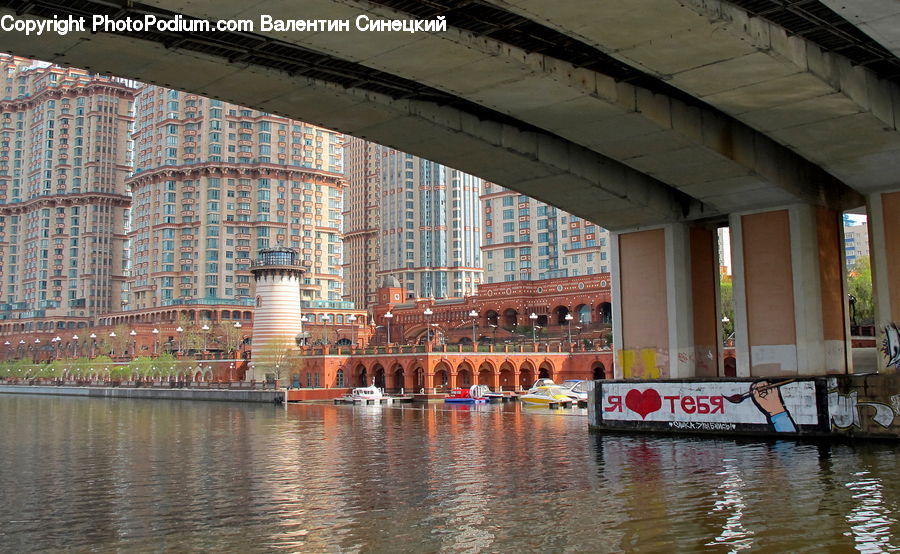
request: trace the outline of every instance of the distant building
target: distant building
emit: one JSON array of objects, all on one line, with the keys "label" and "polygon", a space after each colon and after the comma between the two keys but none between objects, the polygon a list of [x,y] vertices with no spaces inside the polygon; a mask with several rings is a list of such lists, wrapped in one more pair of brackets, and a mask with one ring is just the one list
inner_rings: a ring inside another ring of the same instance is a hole
[{"label": "distant building", "polygon": [[154,86],[143,86],[136,96],[135,172],[128,180],[134,199],[130,237],[133,260],[130,277],[130,311],[187,304],[252,306],[254,293],[249,264],[258,250],[279,245],[297,249],[306,269],[301,285],[303,301],[310,302],[340,303],[342,292],[342,248],[343,176],[342,135],[326,129],[211,99]]},{"label": "distant building", "polygon": [[18,57],[0,56],[0,261],[0,318],[3,331],[60,330],[92,325],[95,315],[121,309],[128,261],[126,235],[131,200],[125,185],[131,162],[130,128],[132,123],[133,86],[126,81],[92,74],[83,70],[53,66]]},{"label": "distant building", "polygon": [[[406,297],[459,298],[474,294],[482,278],[481,250],[481,216],[479,202],[483,181],[460,171],[386,147],[351,139],[347,144],[349,191],[350,212],[366,207],[376,212],[365,217],[352,216],[348,228],[350,260],[345,266],[345,279],[351,284],[344,298],[371,303],[374,298],[374,286],[387,275],[398,279]],[[372,265],[377,268],[372,275]]]},{"label": "distant building", "polygon": [[610,264],[609,233],[599,226],[539,201],[492,183],[486,183],[481,199],[484,222],[482,248],[486,283],[576,277],[610,272]]},{"label": "distant building", "polygon": [[869,248],[868,231],[868,225],[864,222],[856,225],[844,225],[844,232],[845,254],[847,267],[851,268],[860,258],[869,257],[870,252]]},{"label": "distant building", "polygon": [[377,286],[376,275],[379,268],[378,242],[381,211],[380,184],[381,147],[373,143],[353,137],[348,137],[345,146],[345,173],[349,186],[345,189],[344,208],[344,263],[343,267],[344,287],[343,299],[353,302],[356,307],[365,307],[375,302],[375,291]]}]

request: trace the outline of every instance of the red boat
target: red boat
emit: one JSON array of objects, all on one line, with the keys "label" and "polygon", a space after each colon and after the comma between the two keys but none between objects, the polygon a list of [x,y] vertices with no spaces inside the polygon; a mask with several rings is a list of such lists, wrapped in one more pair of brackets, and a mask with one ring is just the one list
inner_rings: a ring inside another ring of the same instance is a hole
[{"label": "red boat", "polygon": [[476,385],[466,389],[462,388],[452,389],[450,394],[444,399],[445,403],[487,403],[488,399],[483,396],[484,391],[487,387]]}]

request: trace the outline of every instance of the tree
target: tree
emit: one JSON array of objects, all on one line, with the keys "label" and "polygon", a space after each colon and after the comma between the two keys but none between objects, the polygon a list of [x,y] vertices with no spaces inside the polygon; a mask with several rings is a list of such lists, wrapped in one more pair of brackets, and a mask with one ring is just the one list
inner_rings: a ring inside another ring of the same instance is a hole
[{"label": "tree", "polygon": [[243,337],[243,330],[225,322],[221,322],[217,327],[216,336],[217,334],[217,341],[224,351],[228,354],[234,352],[240,347]]},{"label": "tree", "polygon": [[871,265],[869,257],[860,257],[848,272],[848,292],[851,296],[851,322],[856,325],[874,325],[874,308]]},{"label": "tree", "polygon": [[113,330],[114,336],[104,336],[101,343],[101,352],[111,353],[113,356],[120,355],[124,355],[128,347],[128,344],[130,340],[129,329],[125,324],[116,326]]},{"label": "tree", "polygon": [[726,339],[734,333],[734,307],[733,284],[730,276],[723,276],[720,282],[720,300],[721,310],[723,317],[723,339]]},{"label": "tree", "polygon": [[182,327],[183,331],[180,335],[179,339],[180,343],[179,346],[182,353],[192,350],[199,350],[203,348],[204,344],[204,337],[201,329],[203,322],[198,323],[193,321],[184,314],[181,314],[178,319],[178,327]]},{"label": "tree", "polygon": [[253,352],[253,361],[255,372],[263,371],[266,374],[272,374],[276,380],[281,379],[283,374],[287,373],[287,361],[291,350],[294,346],[294,341],[287,337],[275,337],[261,348]]}]

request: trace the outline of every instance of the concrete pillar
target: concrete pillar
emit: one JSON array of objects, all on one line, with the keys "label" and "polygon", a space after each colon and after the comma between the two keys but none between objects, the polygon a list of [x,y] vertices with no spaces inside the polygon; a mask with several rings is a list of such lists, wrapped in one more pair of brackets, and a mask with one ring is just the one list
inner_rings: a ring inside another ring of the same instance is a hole
[{"label": "concrete pillar", "polygon": [[616,357],[615,378],[674,378],[717,375],[721,364],[720,331],[718,320],[718,259],[715,230],[681,224],[672,224],[645,230],[617,232],[612,235],[612,277],[613,339]]},{"label": "concrete pillar", "polygon": [[831,210],[805,205],[794,205],[781,209],[731,215],[732,254],[734,281],[736,359],[738,376],[766,376],[841,373],[849,370],[848,350],[847,303],[843,274],[843,245],[839,214]]},{"label": "concrete pillar", "polygon": [[900,242],[892,239],[900,233],[900,191],[872,194],[867,198],[868,220],[874,303],[874,314],[876,331],[877,365],[876,369],[880,371],[890,368],[898,368],[898,357],[893,353],[900,352],[899,337],[895,330],[900,323]]}]

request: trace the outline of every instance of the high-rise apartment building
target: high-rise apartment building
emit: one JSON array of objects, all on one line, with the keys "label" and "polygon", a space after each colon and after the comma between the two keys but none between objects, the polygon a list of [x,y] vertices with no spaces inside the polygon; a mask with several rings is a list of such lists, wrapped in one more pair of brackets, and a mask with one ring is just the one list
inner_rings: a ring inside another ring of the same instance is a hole
[{"label": "high-rise apartment building", "polygon": [[[347,297],[364,297],[369,303],[373,298],[377,281],[388,275],[397,278],[408,297],[458,298],[475,293],[482,277],[480,244],[481,240],[481,217],[479,201],[483,181],[460,171],[386,147],[352,140],[347,143],[347,159],[368,161],[353,162],[348,173],[352,211],[361,206],[377,206],[378,216],[352,229],[368,230],[365,241],[360,240],[350,263],[345,268],[345,278],[354,285]],[[362,260],[374,251],[377,261],[375,276],[363,273]],[[365,296],[358,292],[363,282],[366,288]]]},{"label": "high-rise apartment building", "polygon": [[342,291],[343,134],[212,99],[153,86],[145,86],[138,90],[135,101],[135,172],[128,182],[133,194],[131,241],[130,310],[188,303],[252,303],[253,290],[249,263],[259,249],[281,245],[299,249],[301,261],[308,265],[301,286],[304,301],[341,301]]},{"label": "high-rise apartment building", "polygon": [[345,145],[345,174],[350,185],[345,190],[344,207],[344,299],[353,302],[355,306],[363,308],[376,302],[375,293],[378,286],[376,275],[379,268],[378,244],[381,198],[380,175],[382,148],[374,143],[348,136]]},{"label": "high-rise apartment building", "polygon": [[484,219],[483,234],[484,279],[486,283],[582,276],[610,271],[608,232],[599,226],[539,201],[492,183],[485,183],[481,204]]},{"label": "high-rise apartment building", "polygon": [[83,70],[59,67],[4,55],[0,59],[0,90],[0,261],[0,319],[22,321],[19,330],[75,328],[89,324],[96,315],[121,308],[127,263],[126,232],[131,201],[124,182],[130,170],[130,133],[134,86],[126,81],[95,75]]}]

